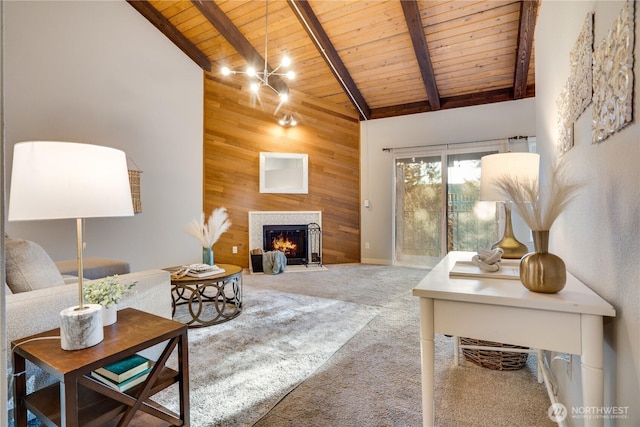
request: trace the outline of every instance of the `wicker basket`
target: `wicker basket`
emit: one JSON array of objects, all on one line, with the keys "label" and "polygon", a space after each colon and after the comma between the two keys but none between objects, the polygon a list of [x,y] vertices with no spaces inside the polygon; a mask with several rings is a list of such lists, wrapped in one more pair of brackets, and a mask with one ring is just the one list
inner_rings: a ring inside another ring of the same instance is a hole
[{"label": "wicker basket", "polygon": [[140,181],[141,171],[137,170],[128,170],[129,175],[129,179],[134,213],[142,213],[141,198],[141,186]]},{"label": "wicker basket", "polygon": [[[463,354],[466,359],[475,364],[482,367],[495,370],[507,371],[518,370],[525,366],[528,358],[528,353],[510,352],[473,349],[469,349],[463,348]],[[527,349],[529,348],[519,346],[494,342],[461,337],[460,342],[461,345],[467,345],[519,349]]]}]

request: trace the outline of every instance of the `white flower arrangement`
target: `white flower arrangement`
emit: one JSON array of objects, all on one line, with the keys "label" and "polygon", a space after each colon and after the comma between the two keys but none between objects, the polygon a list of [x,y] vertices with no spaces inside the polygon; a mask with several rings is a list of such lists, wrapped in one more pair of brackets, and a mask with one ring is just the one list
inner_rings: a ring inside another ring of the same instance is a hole
[{"label": "white flower arrangement", "polygon": [[200,222],[193,220],[185,227],[185,231],[190,235],[196,238],[201,244],[203,248],[209,248],[213,246],[222,234],[228,230],[231,225],[231,223],[228,218],[226,208],[222,207],[213,210],[206,224],[204,221],[204,213],[201,214]]},{"label": "white flower arrangement", "polygon": [[83,288],[84,299],[89,303],[94,304],[99,304],[106,308],[112,307],[116,304],[124,297],[134,292],[132,289],[138,282],[133,282],[129,284],[123,284],[119,282],[118,274],[101,279],[87,282]]},{"label": "white flower arrangement", "polygon": [[566,161],[561,160],[552,166],[547,186],[541,186],[538,180],[523,182],[511,176],[499,177],[495,184],[500,192],[509,200],[513,201],[513,205],[515,209],[531,230],[536,231],[549,230],[556,219],[575,197],[582,184],[574,180],[569,174]]}]

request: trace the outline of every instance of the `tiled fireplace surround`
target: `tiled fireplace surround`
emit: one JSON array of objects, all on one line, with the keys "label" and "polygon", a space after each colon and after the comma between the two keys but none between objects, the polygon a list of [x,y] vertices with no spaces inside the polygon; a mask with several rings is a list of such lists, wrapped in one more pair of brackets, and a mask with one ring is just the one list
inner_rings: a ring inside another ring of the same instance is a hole
[{"label": "tiled fireplace surround", "polygon": [[249,250],[263,248],[263,225],[304,225],[312,223],[316,223],[322,228],[322,211],[249,211],[248,215],[249,235]]}]

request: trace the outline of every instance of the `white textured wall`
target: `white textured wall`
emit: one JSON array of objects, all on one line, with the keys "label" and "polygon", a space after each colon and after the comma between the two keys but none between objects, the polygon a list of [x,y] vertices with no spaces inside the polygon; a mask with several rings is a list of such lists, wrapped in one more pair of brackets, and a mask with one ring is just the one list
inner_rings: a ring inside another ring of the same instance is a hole
[{"label": "white textured wall", "polygon": [[[5,303],[5,294],[1,291],[0,296],[0,327],[0,372],[7,372],[7,352],[8,346],[6,324],[6,313],[4,309]],[[2,148],[4,145],[4,111],[3,107],[4,81],[3,77],[4,47],[4,32],[0,29],[0,165],[2,165],[4,160],[4,151]],[[0,199],[0,281],[5,282],[4,232],[5,216],[5,202],[4,197]],[[8,393],[8,379],[6,375],[0,375],[0,425],[8,425],[7,405]],[[4,174],[0,173],[0,189],[4,188],[5,181]],[[0,6],[0,22],[4,22],[4,9]]]},{"label": "white textured wall", "polygon": [[[86,221],[86,256],[103,256],[128,260],[134,271],[198,261],[201,251],[196,240],[184,233],[183,228],[192,218],[198,218],[202,208],[203,74],[200,68],[125,1],[82,2],[78,1],[5,1],[5,40],[6,174],[10,173],[13,143],[26,140],[41,139],[83,142],[114,147],[124,150],[132,161],[130,167],[142,169],[142,213],[129,218],[91,219]],[[37,222],[11,222],[6,229],[11,236],[30,239],[39,243],[56,259],[75,258],[75,220]]]},{"label": "white textured wall", "polygon": [[[635,78],[634,123],[598,145],[591,144],[591,104],[575,124],[575,145],[566,155],[577,176],[585,182],[584,192],[567,210],[551,230],[551,251],[561,256],[566,262],[568,269],[616,308],[617,318],[605,321],[605,384],[605,406],[629,407],[626,419],[605,419],[605,425],[637,426],[640,419],[640,266],[640,163],[639,88],[640,30],[636,11]],[[556,128],[556,100],[569,75],[569,53],[578,38],[587,12],[595,10],[594,41],[596,45],[602,41],[624,3],[618,1],[584,2],[544,1],[541,7],[536,33],[536,90],[537,144],[545,166],[555,156]],[[561,362],[554,362],[554,371],[560,382],[561,401],[567,405],[570,413],[572,406],[581,406],[579,358],[574,356],[571,380],[565,373],[566,369]],[[581,425],[583,420],[575,419],[572,425]]]},{"label": "white textured wall", "polygon": [[[501,139],[516,136],[535,136],[535,102],[533,98],[523,100],[418,114],[391,118],[379,119],[361,122],[361,199],[371,201],[370,208],[361,207],[361,258],[363,262],[374,263],[391,264],[393,255],[393,198],[394,176],[393,153],[383,152],[382,148],[394,148]],[[369,242],[370,249],[366,249],[365,242]]]}]

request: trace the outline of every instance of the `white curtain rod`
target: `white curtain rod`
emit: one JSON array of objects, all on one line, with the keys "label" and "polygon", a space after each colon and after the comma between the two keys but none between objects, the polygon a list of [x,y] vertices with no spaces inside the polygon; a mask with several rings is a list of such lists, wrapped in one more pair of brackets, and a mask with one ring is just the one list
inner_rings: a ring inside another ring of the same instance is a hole
[{"label": "white curtain rod", "polygon": [[423,148],[430,148],[447,147],[463,144],[470,144],[490,142],[494,142],[506,139],[510,142],[514,140],[517,141],[523,139],[527,139],[531,137],[527,136],[513,136],[507,138],[499,139],[481,140],[465,142],[459,142],[442,144],[428,145],[407,146],[403,147],[394,147],[382,148],[382,151],[387,152],[391,152],[395,150],[405,150]]}]

